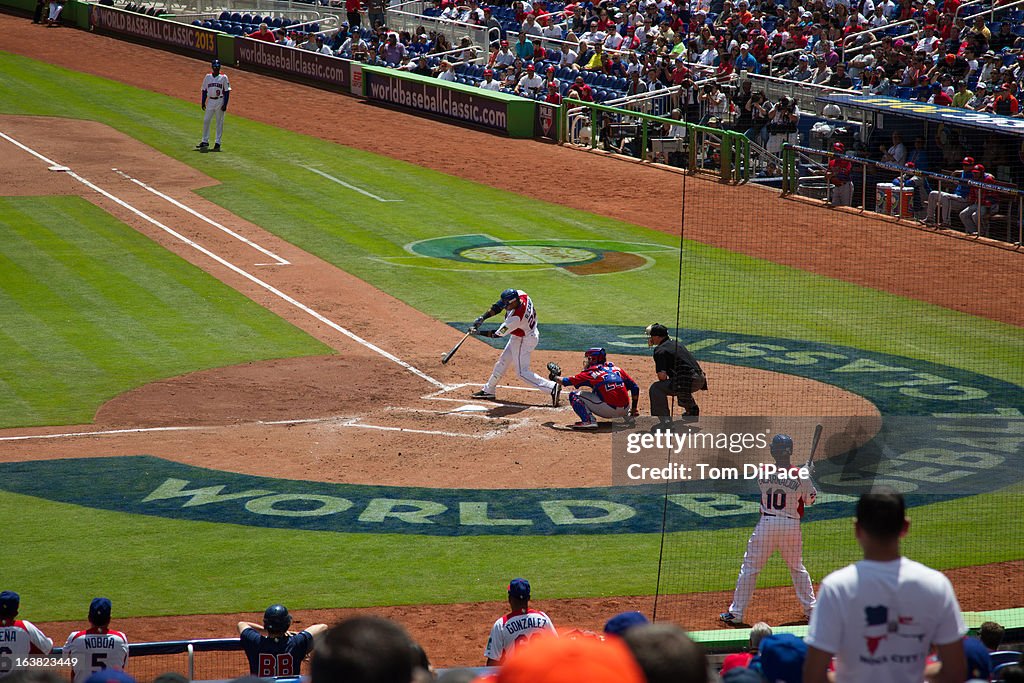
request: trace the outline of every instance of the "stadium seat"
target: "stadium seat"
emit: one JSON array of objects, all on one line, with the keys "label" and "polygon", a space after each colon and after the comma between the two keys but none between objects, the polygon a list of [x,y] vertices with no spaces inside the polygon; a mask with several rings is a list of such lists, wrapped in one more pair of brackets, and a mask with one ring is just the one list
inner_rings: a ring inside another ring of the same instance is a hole
[{"label": "stadium seat", "polygon": [[253,18],[251,14],[243,14],[241,18],[241,23],[245,24],[249,24],[253,23]]},{"label": "stadium seat", "polygon": [[235,12],[230,15],[229,20],[233,22],[240,22],[241,20],[241,14],[236,12]]},{"label": "stadium seat", "polygon": [[1004,650],[1002,651],[995,651],[990,653],[992,666],[995,667],[1008,662],[1013,663],[1017,662],[1021,655],[1021,653],[1013,650]]},{"label": "stadium seat", "polygon": [[204,28],[208,29],[212,29],[213,28],[213,24],[214,23],[209,20],[207,20],[202,22],[201,26]]},{"label": "stadium seat", "polygon": [[314,23],[310,26],[309,30],[315,33],[319,32],[321,30],[320,28],[320,24],[318,23]]},{"label": "stadium seat", "polygon": [[190,24],[194,26],[201,27],[202,25],[202,23],[198,20],[192,20],[194,21]]},{"label": "stadium seat", "polygon": [[228,11],[222,11],[219,16],[218,19],[220,21],[225,21],[230,20],[230,12]]}]

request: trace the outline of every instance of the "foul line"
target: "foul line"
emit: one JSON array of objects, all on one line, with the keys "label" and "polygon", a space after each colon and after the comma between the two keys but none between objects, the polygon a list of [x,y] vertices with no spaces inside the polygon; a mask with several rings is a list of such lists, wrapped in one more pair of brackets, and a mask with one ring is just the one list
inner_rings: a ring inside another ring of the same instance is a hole
[{"label": "foul line", "polygon": [[0,136],[27,152],[49,164],[52,170],[61,170],[91,189],[126,209],[255,284],[285,301],[347,337],[399,365],[415,375],[443,390],[449,386],[343,327],[285,293],[228,261],[206,248],[182,235],[131,205],[73,172],[67,167],[62,166],[0,131]]},{"label": "foul line", "polygon": [[383,203],[392,202],[401,202],[401,199],[388,199],[382,198],[374,194],[339,179],[329,174],[318,169],[306,166],[301,166],[304,168],[327,179],[354,191]]},{"label": "foul line", "polygon": [[280,256],[204,215],[164,193],[116,168],[110,169],[146,190],[194,216],[275,260],[275,264],[254,264],[257,265],[291,265],[290,262]]},{"label": "foul line", "polygon": [[461,438],[482,439],[491,439],[501,435],[509,430],[492,430],[478,434],[409,428],[404,427],[377,425],[362,422],[361,418],[332,418],[318,418],[283,420],[224,425],[186,426],[179,426],[101,430],[89,432],[74,432],[0,437],[0,442],[108,436],[160,432],[197,431],[208,431],[228,428],[232,429],[254,425],[272,426],[310,424],[328,424],[336,427],[369,429],[383,431]]}]

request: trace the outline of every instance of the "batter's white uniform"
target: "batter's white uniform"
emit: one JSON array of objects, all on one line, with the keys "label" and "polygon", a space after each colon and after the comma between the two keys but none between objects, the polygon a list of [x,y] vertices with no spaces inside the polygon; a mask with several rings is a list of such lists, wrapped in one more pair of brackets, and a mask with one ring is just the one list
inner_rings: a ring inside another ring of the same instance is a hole
[{"label": "batter's white uniform", "polygon": [[509,340],[497,361],[490,377],[483,388],[484,392],[493,394],[500,379],[504,374],[510,364],[514,365],[518,375],[527,383],[550,392],[554,386],[554,382],[539,375],[530,370],[531,354],[539,342],[539,331],[536,324],[536,313],[531,298],[524,292],[518,289],[519,305],[512,311],[506,310],[506,316],[504,321],[495,332],[496,337],[509,336]]},{"label": "batter's white uniform", "polygon": [[73,668],[73,683],[83,683],[92,673],[107,668],[125,670],[129,653],[127,638],[122,632],[92,627],[92,628],[71,633],[62,651],[63,658],[73,658],[77,660]]},{"label": "batter's white uniform", "polygon": [[780,553],[790,572],[792,583],[805,614],[809,617],[816,602],[810,577],[802,562],[802,538],[800,524],[805,505],[812,505],[816,498],[816,491],[811,480],[798,478],[799,467],[791,467],[787,472],[787,479],[779,476],[758,480],[761,496],[761,517],[749,540],[737,581],[733,601],[728,611],[742,622],[744,612],[749,603],[755,588],[758,574],[777,549]]},{"label": "batter's white uniform", "polygon": [[216,134],[215,143],[219,145],[222,137],[225,112],[223,108],[224,104],[224,95],[231,90],[228,78],[225,74],[221,73],[215,76],[211,73],[205,76],[202,85],[202,91],[206,93],[206,107],[203,124],[202,142],[209,144],[209,132],[211,121],[216,116]]},{"label": "batter's white uniform", "polygon": [[0,676],[13,670],[15,659],[37,654],[47,655],[52,650],[53,642],[29,621],[14,619],[10,620],[0,620]]},{"label": "batter's white uniform", "polygon": [[524,611],[506,614],[494,623],[485,650],[485,655],[488,659],[500,662],[518,645],[539,634],[557,635],[557,631],[546,613],[537,610],[529,609]]}]

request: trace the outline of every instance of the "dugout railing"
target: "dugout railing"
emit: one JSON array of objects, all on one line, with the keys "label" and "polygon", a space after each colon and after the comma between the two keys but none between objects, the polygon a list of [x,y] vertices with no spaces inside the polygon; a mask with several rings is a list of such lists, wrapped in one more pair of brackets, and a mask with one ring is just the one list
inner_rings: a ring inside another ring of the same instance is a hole
[{"label": "dugout railing", "polygon": [[[976,206],[980,211],[985,197],[991,202],[973,235],[1010,243],[1017,247],[1024,245],[1024,191],[1009,183],[986,183],[846,154],[842,158],[852,163],[854,190],[849,208],[910,224],[970,233],[959,217],[959,211],[971,205],[966,202],[954,202],[948,221],[941,221],[942,204],[961,184],[975,188]],[[837,194],[828,177],[828,161],[837,158],[837,153],[798,145],[786,145],[783,150],[782,196],[799,196],[832,207],[836,202]]]},{"label": "dugout railing", "polygon": [[597,150],[643,162],[654,163],[692,173],[700,173],[717,176],[722,182],[739,183],[748,181],[750,170],[750,141],[740,133],[686,122],[643,112],[566,98],[562,106],[564,142],[570,146],[582,149]]}]

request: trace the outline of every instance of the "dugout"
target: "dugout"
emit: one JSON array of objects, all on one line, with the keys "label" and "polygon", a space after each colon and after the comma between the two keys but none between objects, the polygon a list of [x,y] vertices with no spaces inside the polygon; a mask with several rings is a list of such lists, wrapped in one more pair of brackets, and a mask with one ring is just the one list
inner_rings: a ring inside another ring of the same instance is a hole
[{"label": "dugout", "polygon": [[1001,182],[1011,184],[1018,189],[1024,188],[1024,119],[888,97],[833,93],[815,98],[823,104],[836,104],[846,111],[854,110],[868,124],[864,150],[867,156],[874,159],[880,159],[879,145],[890,143],[892,132],[900,132],[909,151],[917,137],[924,138],[927,163],[925,169],[932,172],[959,171],[962,157],[970,156],[980,163]]}]

